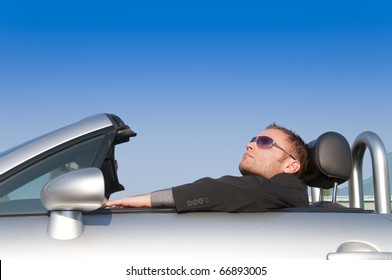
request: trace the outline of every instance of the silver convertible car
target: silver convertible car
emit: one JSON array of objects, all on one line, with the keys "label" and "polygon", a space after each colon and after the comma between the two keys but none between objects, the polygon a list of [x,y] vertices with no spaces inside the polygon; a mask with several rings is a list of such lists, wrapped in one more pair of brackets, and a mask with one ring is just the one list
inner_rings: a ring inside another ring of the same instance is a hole
[{"label": "silver convertible car", "polygon": [[[332,131],[326,132],[308,144],[311,154],[309,170],[302,180],[309,186],[309,207],[280,209],[279,211],[256,213],[223,213],[201,212],[178,214],[172,209],[106,209],[101,206],[114,193],[124,189],[117,176],[116,145],[124,143],[137,134],[117,116],[112,114],[97,114],[6,151],[0,154],[0,259],[23,257],[31,258],[66,257],[88,257],[113,254],[129,258],[153,256],[157,259],[168,259],[188,256],[197,257],[223,258],[229,256],[275,260],[385,260],[392,259],[392,218],[387,155],[381,139],[373,132],[362,132],[351,146],[341,134]],[[370,149],[373,167],[375,210],[364,209],[362,166],[365,149]],[[346,181],[349,187],[349,204],[344,206],[336,201],[336,189]],[[325,189],[334,190],[331,200],[324,200]]]}]

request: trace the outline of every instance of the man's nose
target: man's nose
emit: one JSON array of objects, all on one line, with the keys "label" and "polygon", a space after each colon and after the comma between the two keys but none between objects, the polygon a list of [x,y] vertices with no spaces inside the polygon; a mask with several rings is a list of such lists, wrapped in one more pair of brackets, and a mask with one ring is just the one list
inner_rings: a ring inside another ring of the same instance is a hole
[{"label": "man's nose", "polygon": [[250,142],[246,144],[246,148],[247,150],[251,150],[254,149],[254,142]]}]

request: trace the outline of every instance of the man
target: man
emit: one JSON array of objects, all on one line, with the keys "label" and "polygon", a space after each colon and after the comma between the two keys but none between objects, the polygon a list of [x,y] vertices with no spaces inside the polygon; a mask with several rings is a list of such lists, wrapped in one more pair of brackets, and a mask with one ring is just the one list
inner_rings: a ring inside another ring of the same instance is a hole
[{"label": "man", "polygon": [[257,212],[290,207],[307,207],[309,203],[306,187],[300,179],[305,172],[308,160],[308,149],[303,140],[294,132],[276,124],[270,124],[265,130],[261,132],[246,145],[246,151],[240,163],[239,168],[242,176],[225,176],[217,179],[203,178],[192,183],[179,186],[139,196],[132,196],[107,202],[106,207],[174,207],[178,213],[196,211],[246,212]]}]

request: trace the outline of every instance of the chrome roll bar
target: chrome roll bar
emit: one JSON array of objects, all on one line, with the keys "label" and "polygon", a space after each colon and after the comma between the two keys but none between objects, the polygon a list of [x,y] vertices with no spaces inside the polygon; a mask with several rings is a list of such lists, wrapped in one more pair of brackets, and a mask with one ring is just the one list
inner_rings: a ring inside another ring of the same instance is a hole
[{"label": "chrome roll bar", "polygon": [[349,183],[349,187],[350,207],[359,208],[364,208],[363,182],[363,173],[362,175],[364,154],[367,148],[369,148],[372,165],[374,190],[375,210],[379,213],[391,213],[391,200],[389,182],[388,163],[386,150],[382,141],[378,135],[369,131],[367,131],[360,134],[355,140],[352,146],[353,166],[353,171]]}]

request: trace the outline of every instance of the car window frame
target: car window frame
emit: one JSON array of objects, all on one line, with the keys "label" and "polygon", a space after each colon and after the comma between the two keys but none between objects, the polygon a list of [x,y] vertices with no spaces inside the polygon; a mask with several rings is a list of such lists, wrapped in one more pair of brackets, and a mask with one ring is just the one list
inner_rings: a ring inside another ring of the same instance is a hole
[{"label": "car window frame", "polygon": [[[91,163],[91,167],[96,167],[101,169],[102,165],[110,158],[111,161],[115,161],[114,156],[114,148],[116,135],[116,131],[112,126],[111,129],[106,128],[95,132],[84,135],[66,142],[40,154],[7,172],[7,176],[2,176],[6,178],[0,181],[5,182],[16,176],[28,168],[34,167],[37,164],[47,159],[74,147],[87,141],[93,140],[102,137],[100,141],[99,146]],[[47,215],[48,211],[42,206],[36,207],[27,211],[18,211],[15,207],[15,205],[21,205],[25,199],[26,203],[30,202],[36,205],[42,205],[40,199],[36,198],[24,198],[24,199],[7,201],[1,202],[4,203],[9,204],[9,210],[5,209],[3,213],[0,210],[0,217],[5,216],[15,216],[35,214]],[[6,195],[5,192],[11,192],[7,189],[2,196]],[[40,178],[38,177],[44,175],[41,174],[34,179]],[[113,152],[108,157],[108,155],[112,150]],[[115,174],[116,180],[117,178],[117,174]],[[117,173],[117,170],[113,171]],[[14,206],[12,206],[13,202]]]}]

